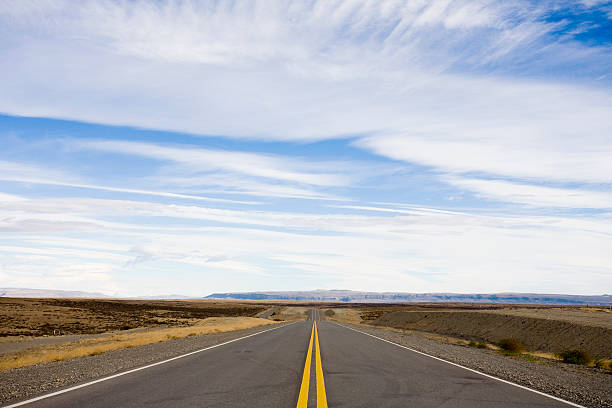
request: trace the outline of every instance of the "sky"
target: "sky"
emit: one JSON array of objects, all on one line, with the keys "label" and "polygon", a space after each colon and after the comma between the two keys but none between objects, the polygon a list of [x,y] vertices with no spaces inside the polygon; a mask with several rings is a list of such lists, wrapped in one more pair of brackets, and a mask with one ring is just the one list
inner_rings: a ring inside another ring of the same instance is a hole
[{"label": "sky", "polygon": [[602,1],[433,0],[393,1],[125,1],[0,0],[0,286],[92,291],[114,296],[199,295],[230,291],[338,289],[414,292],[521,292],[587,294],[612,293],[612,4]]}]

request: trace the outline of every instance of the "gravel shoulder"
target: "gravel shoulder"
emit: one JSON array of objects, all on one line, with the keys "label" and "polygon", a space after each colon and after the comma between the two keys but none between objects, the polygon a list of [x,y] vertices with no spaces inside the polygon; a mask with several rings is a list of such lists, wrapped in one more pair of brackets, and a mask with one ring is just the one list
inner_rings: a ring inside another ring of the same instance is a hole
[{"label": "gravel shoulder", "polygon": [[342,323],[340,324],[434,356],[480,371],[484,373],[588,407],[612,407],[612,376],[604,370],[589,367],[575,366],[558,362],[550,362],[546,361],[538,362],[530,361],[520,357],[512,357],[503,355],[491,350],[474,349],[470,347],[446,343],[386,328],[378,328],[360,324]]},{"label": "gravel shoulder", "polygon": [[[117,373],[166,359],[248,335],[268,330],[271,326],[260,326],[254,328],[221,333],[194,336],[113,351],[96,355],[71,359],[63,361],[28,366],[0,372],[0,404],[5,404],[44,394]],[[280,324],[276,328],[286,324]]]}]

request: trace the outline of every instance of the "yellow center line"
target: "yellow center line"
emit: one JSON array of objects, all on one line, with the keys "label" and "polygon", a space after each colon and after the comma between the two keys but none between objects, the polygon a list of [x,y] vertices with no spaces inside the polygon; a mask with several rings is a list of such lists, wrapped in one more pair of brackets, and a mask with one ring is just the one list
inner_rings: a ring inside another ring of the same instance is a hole
[{"label": "yellow center line", "polygon": [[300,391],[297,403],[297,408],[307,408],[308,402],[309,383],[310,377],[311,358],[312,354],[313,341],[313,337],[315,329],[315,323],[313,323],[308,350],[307,353],[304,369]]},{"label": "yellow center line", "polygon": [[323,373],[319,343],[317,325],[315,320],[314,327],[316,347],[316,368],[317,402],[317,408],[327,408],[327,403]]}]

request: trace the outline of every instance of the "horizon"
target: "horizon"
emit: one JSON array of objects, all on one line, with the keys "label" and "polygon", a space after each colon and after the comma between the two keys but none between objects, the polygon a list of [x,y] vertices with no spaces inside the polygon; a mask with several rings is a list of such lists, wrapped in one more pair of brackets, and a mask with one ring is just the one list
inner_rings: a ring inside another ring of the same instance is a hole
[{"label": "horizon", "polygon": [[92,292],[121,297],[208,293],[329,290],[333,289],[376,292],[484,294],[519,293],[600,296],[612,288],[612,22],[612,7],[602,0],[545,2],[516,1],[472,3],[459,1],[402,4],[398,2],[248,2],[233,5],[211,2],[69,2],[0,4],[3,43],[0,58],[0,287],[22,288],[46,286],[53,290]]},{"label": "horizon", "polygon": [[[388,295],[388,294],[401,295],[447,295],[472,296],[522,295],[547,296],[588,297],[612,297],[612,294],[602,293],[591,295],[578,294],[556,293],[516,292],[492,292],[488,293],[466,292],[408,292],[388,291],[376,292],[360,290],[336,289],[289,290],[283,291],[274,291],[270,290],[237,292],[215,292],[204,295],[202,294],[190,296],[178,293],[170,293],[138,296],[138,295],[124,297],[118,296],[108,295],[98,292],[90,292],[74,290],[51,289],[41,288],[27,288],[5,287],[0,290],[9,290],[39,292],[59,293],[63,293],[65,298],[70,293],[80,293],[80,297],[97,298],[93,295],[100,295],[108,299],[151,299],[155,298],[166,299],[178,299],[182,298],[191,299],[222,299],[213,297],[215,295],[276,294],[286,294],[332,292],[339,292],[361,294]],[[0,297],[25,297],[23,296],[6,296],[6,292],[1,292]],[[237,300],[234,298],[228,297],[229,300]],[[45,297],[55,297],[53,296],[42,296]]]}]

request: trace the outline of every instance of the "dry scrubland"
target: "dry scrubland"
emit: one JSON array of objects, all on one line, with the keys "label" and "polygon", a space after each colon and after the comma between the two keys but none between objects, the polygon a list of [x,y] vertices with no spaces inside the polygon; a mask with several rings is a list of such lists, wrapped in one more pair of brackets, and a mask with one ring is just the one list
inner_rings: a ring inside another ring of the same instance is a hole
[{"label": "dry scrubland", "polygon": [[209,317],[253,316],[265,310],[266,306],[241,302],[220,302],[200,300],[192,301],[171,300],[163,301],[130,300],[72,299],[26,299],[0,298],[0,338],[10,336],[28,336],[92,334],[146,327],[168,326],[172,327],[189,325]]},{"label": "dry scrubland", "polygon": [[331,308],[324,311],[325,317],[342,322],[392,328],[439,340],[462,344],[469,344],[496,349],[501,339],[514,339],[523,346],[526,355],[558,360],[558,353],[570,350],[578,350],[585,351],[593,357],[593,364],[609,368],[612,357],[612,310],[607,308],[585,307],[522,306],[450,304],[425,304],[404,306],[395,305]]},{"label": "dry scrubland", "polygon": [[[59,299],[20,299],[0,298],[0,370],[4,370],[29,365],[103,353],[108,351],[148,344],[176,338],[244,329],[276,323],[272,320],[254,317],[269,310],[268,306],[248,303],[201,301],[151,301],[129,300]],[[294,311],[286,307],[275,307],[275,320],[297,320],[304,311]]]},{"label": "dry scrubland", "polygon": [[184,337],[245,329],[276,323],[270,320],[248,317],[211,317],[203,320],[189,327],[170,328],[139,332],[84,339],[52,345],[45,345],[29,348],[23,351],[0,357],[0,371],[34,364],[66,360],[64,359],[100,354],[109,351],[154,343]]},{"label": "dry scrubland", "polygon": [[[22,299],[0,298],[0,370],[81,356],[97,354],[117,349],[153,343],[175,338],[249,328],[281,321],[305,320],[310,309],[321,305],[292,302],[274,302],[262,303],[245,301],[177,300],[153,301],[137,300],[65,299]],[[500,340],[507,338],[515,339],[524,346],[526,355],[557,359],[557,353],[574,349],[586,351],[601,365],[609,368],[612,355],[612,310],[601,308],[484,304],[452,304],[432,303],[403,305],[393,304],[327,304],[322,311],[325,318],[336,321],[390,328],[437,340],[459,344],[469,344],[495,349]]]},{"label": "dry scrubland", "polygon": [[313,308],[310,307],[296,306],[280,306],[270,315],[270,319],[278,321],[296,321],[305,320],[308,316],[309,311]]}]

